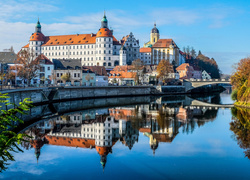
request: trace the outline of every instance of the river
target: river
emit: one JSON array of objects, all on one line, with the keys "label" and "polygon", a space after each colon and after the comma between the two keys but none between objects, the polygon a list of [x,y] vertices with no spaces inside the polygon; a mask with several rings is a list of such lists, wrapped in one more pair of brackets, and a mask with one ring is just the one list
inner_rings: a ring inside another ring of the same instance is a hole
[{"label": "river", "polygon": [[[229,93],[224,93],[201,97],[169,96],[157,98],[151,98],[149,102],[135,104],[93,108],[75,111],[47,117],[37,122],[28,123],[22,127],[21,132],[33,137],[19,145],[24,152],[14,153],[15,161],[9,162],[8,169],[0,174],[0,178],[7,179],[250,179],[250,162],[248,158],[250,143],[243,141],[235,127],[238,127],[233,116],[230,108],[209,107],[208,104],[233,104]],[[191,105],[194,98],[200,102],[205,102],[205,105],[197,106]]]}]

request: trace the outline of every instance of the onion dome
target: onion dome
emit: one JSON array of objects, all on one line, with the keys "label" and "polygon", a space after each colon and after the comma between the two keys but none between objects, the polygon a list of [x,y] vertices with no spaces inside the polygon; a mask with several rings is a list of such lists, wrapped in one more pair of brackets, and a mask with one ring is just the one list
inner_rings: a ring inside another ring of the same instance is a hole
[{"label": "onion dome", "polygon": [[41,28],[41,26],[38,18],[38,21],[36,25],[36,28]]},{"label": "onion dome", "polygon": [[36,32],[32,34],[30,38],[30,41],[44,41],[45,37],[42,33]]},{"label": "onion dome", "polygon": [[96,35],[96,37],[113,37],[112,32],[112,31],[107,28],[100,28]]},{"label": "onion dome", "polygon": [[156,27],[156,23],[155,22],[154,27],[151,31],[151,33],[159,33],[159,31]]},{"label": "onion dome", "polygon": [[105,14],[104,13],[103,20],[102,18],[101,22],[108,22],[108,21]]}]

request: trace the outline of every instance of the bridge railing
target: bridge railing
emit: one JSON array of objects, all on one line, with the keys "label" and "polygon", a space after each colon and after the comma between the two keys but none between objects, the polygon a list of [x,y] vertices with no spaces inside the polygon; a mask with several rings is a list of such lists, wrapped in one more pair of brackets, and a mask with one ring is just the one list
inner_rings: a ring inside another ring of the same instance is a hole
[{"label": "bridge railing", "polygon": [[199,79],[189,78],[191,79],[186,79],[187,81],[194,82],[230,82],[230,79]]}]

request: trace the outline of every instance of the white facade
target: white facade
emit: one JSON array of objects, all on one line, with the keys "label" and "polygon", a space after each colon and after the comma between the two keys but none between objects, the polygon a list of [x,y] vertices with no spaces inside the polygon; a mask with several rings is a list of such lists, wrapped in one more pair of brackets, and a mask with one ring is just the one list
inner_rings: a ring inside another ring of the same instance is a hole
[{"label": "white facade", "polygon": [[126,49],[126,64],[131,65],[133,61],[139,58],[140,58],[139,51],[140,47],[139,44],[139,40],[136,40],[132,32],[130,34],[125,37],[123,37],[123,39],[121,41],[123,45]]},{"label": "white facade", "polygon": [[142,62],[143,60],[143,64],[146,65],[150,65],[151,63],[151,52],[140,52],[140,58]]},{"label": "white facade", "polygon": [[204,69],[202,72],[202,79],[211,79],[211,77]]}]

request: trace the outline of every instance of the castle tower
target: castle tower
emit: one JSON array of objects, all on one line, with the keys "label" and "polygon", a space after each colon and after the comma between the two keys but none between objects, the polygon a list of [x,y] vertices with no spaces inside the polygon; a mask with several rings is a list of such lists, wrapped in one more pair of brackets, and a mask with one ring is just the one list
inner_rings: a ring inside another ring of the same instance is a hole
[{"label": "castle tower", "polygon": [[33,33],[32,34],[29,41],[29,49],[30,53],[34,53],[33,54],[34,59],[41,54],[41,46],[44,42],[45,40],[45,36],[42,34],[41,29],[41,25],[39,21],[39,18],[38,21],[35,27],[35,32]]},{"label": "castle tower", "polygon": [[158,41],[160,36],[159,31],[156,27],[156,23],[155,22],[154,27],[151,31],[150,38],[150,43],[153,45]]},{"label": "castle tower", "polygon": [[111,29],[110,31],[108,27],[108,23],[105,13],[104,16],[102,20],[101,21],[101,27],[97,33],[96,36],[96,65],[99,66],[103,66],[108,67],[106,66],[111,66],[111,60],[113,53],[113,35]]}]

